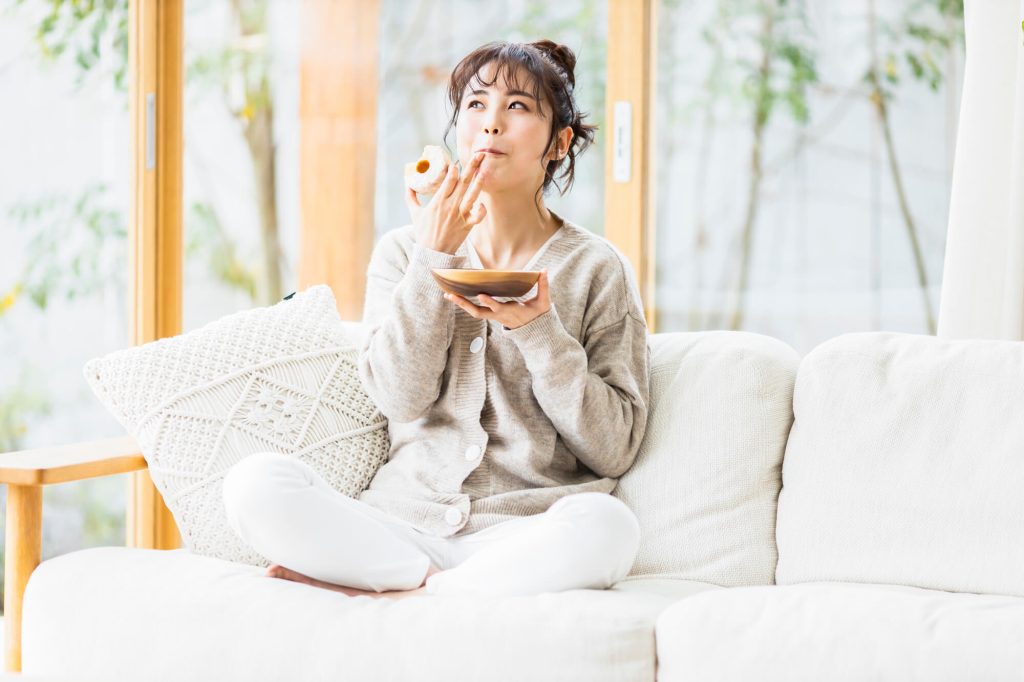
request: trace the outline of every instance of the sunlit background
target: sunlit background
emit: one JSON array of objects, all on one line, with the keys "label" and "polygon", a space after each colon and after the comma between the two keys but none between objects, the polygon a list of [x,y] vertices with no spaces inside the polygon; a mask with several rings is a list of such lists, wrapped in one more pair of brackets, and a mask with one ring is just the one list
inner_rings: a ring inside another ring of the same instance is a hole
[{"label": "sunlit background", "polygon": [[[845,332],[875,330],[935,333],[963,53],[962,3],[945,0],[759,2],[754,0],[663,0],[659,4],[654,159],[657,331],[739,329],[776,336],[803,353],[826,339]],[[124,431],[91,394],[80,373],[86,359],[129,345],[127,247],[130,169],[127,64],[127,0],[77,4],[2,0],[0,20],[0,452],[119,435]],[[184,332],[242,308],[271,304],[295,289],[300,224],[298,71],[300,3],[287,0],[187,0],[186,11]],[[597,145],[580,158],[572,192],[546,200],[559,213],[603,236],[607,7],[604,1],[381,0],[375,234],[407,224],[401,168],[427,144],[444,144],[446,78],[460,57],[486,41],[554,39],[577,53],[577,98],[599,128]],[[44,488],[43,559],[87,546],[124,544],[125,475]]]}]

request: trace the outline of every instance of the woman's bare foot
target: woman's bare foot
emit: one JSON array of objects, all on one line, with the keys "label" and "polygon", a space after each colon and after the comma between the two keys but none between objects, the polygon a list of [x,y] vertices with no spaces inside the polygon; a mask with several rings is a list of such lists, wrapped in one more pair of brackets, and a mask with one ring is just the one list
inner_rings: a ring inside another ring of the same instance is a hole
[{"label": "woman's bare foot", "polygon": [[341,592],[350,596],[362,596],[395,598],[402,598],[426,593],[425,583],[427,578],[441,570],[431,564],[421,586],[411,590],[378,592],[359,589],[318,580],[277,564],[271,564],[266,571],[265,576],[294,581],[329,590]]},{"label": "woman's bare foot", "polygon": [[378,593],[371,592],[318,580],[276,564],[273,564],[267,568],[266,576],[276,578],[289,580],[335,591],[341,592],[350,596],[370,595],[371,596]]}]

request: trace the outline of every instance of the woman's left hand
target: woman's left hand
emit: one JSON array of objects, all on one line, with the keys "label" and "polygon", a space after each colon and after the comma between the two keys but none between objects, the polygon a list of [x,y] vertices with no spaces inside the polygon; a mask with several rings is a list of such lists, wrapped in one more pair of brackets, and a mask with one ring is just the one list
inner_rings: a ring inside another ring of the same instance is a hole
[{"label": "woman's left hand", "polygon": [[498,322],[508,329],[514,329],[526,324],[550,309],[550,300],[546,270],[542,270],[537,283],[537,293],[533,298],[525,302],[514,301],[506,302],[499,302],[485,294],[479,294],[478,299],[485,305],[477,306],[464,297],[446,293],[445,298],[453,302],[475,318],[493,320]]}]

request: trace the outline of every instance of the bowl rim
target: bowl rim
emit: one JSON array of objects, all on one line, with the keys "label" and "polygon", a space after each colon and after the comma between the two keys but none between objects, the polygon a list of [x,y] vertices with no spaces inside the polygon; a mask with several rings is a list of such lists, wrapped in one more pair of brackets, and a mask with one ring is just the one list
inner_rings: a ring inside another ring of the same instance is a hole
[{"label": "bowl rim", "polygon": [[473,272],[492,273],[497,275],[518,274],[539,274],[543,271],[539,270],[511,270],[483,268],[431,268],[432,272],[445,276],[443,273],[454,272]]}]

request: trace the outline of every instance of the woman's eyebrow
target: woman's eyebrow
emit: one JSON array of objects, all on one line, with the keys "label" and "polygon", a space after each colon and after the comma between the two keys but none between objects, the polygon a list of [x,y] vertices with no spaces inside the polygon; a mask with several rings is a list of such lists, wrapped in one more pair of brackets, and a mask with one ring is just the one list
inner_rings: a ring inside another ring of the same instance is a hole
[{"label": "woman's eyebrow", "polygon": [[[539,102],[538,98],[530,93],[521,90],[515,89],[507,92],[507,96],[523,96]],[[486,96],[490,93],[484,90],[472,90],[470,94],[478,96]]]}]

